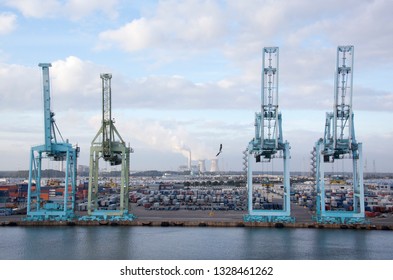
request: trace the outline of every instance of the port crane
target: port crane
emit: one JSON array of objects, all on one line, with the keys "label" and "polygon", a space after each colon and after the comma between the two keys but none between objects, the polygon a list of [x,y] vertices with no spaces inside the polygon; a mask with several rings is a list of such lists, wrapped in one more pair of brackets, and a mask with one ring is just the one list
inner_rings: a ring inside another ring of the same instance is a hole
[{"label": "port crane", "polygon": [[[90,149],[90,167],[88,191],[88,215],[81,218],[83,220],[132,220],[136,217],[129,213],[129,182],[130,154],[134,150],[126,146],[125,142],[120,135],[114,124],[111,113],[112,102],[111,95],[111,84],[112,74],[108,73],[104,73],[99,76],[102,80],[102,125],[98,132],[92,141]],[[119,206],[114,209],[103,209],[99,204],[100,197],[99,184],[99,161],[101,158],[112,166],[121,165],[120,200]]]},{"label": "port crane", "polygon": [[[38,66],[42,68],[43,84],[44,116],[44,131],[45,143],[42,145],[31,147],[30,157],[27,204],[27,215],[26,219],[31,221],[40,220],[68,220],[74,218],[76,179],[76,173],[77,159],[79,152],[79,147],[73,147],[66,139],[65,143],[54,120],[55,113],[51,111],[50,102],[50,82],[49,71],[50,63],[40,63]],[[61,200],[56,199],[46,200],[42,198],[42,160],[45,158],[54,161],[65,163],[65,172],[63,196]],[[57,132],[63,142],[58,140]]]},{"label": "port crane", "polygon": [[[290,216],[290,177],[289,170],[290,148],[289,143],[283,140],[282,125],[282,116],[278,109],[278,84],[279,62],[279,47],[263,47],[261,94],[261,112],[255,113],[255,136],[249,143],[245,153],[247,160],[245,167],[247,171],[248,201],[248,215],[244,215],[244,220],[248,222],[294,222],[294,218]],[[254,209],[253,166],[254,157],[257,164],[258,163],[264,164],[270,162],[276,158],[283,158],[283,186],[282,209]]]},{"label": "port crane", "polygon": [[[314,158],[313,163],[315,172],[317,197],[316,202],[316,221],[320,223],[365,223],[365,211],[362,156],[362,143],[358,143],[355,138],[354,115],[352,106],[353,84],[354,46],[338,46],[337,52],[335,78],[334,101],[333,112],[327,112],[326,117],[324,137],[318,140],[312,153]],[[337,160],[342,160],[346,158],[352,159],[352,179],[353,201],[353,209],[345,211],[331,209],[326,211],[326,202],[327,198],[325,188],[325,184],[324,163],[332,163]]]}]

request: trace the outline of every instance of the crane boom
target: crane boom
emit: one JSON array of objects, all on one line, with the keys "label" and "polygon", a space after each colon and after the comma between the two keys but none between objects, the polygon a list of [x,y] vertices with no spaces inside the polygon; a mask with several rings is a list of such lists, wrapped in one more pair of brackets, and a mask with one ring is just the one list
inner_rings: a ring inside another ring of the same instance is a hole
[{"label": "crane boom", "polygon": [[49,67],[51,67],[51,63],[40,63],[39,66],[42,67],[43,85],[44,107],[44,126],[45,146],[47,151],[51,151],[52,149],[51,145],[52,143],[52,139],[53,129],[52,131],[53,123],[53,113],[51,112],[50,105],[50,86],[49,71]]},{"label": "crane boom", "polygon": [[269,47],[263,49],[263,66],[261,93],[261,121],[262,127],[261,133],[263,154],[268,158],[278,150],[279,134],[279,125],[278,120],[279,116],[278,109],[278,66],[279,58],[278,47]]},{"label": "crane boom", "polygon": [[100,76],[102,80],[102,112],[103,142],[102,140],[103,146],[103,155],[105,159],[110,159],[112,151],[111,150],[112,134],[112,130],[113,122],[111,116],[111,82],[112,74],[101,74]]},{"label": "crane boom", "polygon": [[111,116],[111,106],[112,108],[111,99],[111,81],[112,75],[109,73],[105,73],[100,75],[102,82],[102,152],[104,160],[109,161],[111,165],[117,165],[121,164],[121,156],[119,151],[116,151],[112,148],[116,141],[115,136],[115,131],[119,142],[125,145],[125,143],[121,137],[119,133],[117,133],[114,123]]},{"label": "crane boom", "polygon": [[324,145],[324,149],[323,153],[325,162],[337,159],[348,153],[353,152],[357,157],[357,144],[354,131],[353,120],[354,117],[352,107],[353,83],[354,46],[338,46],[337,51],[335,80],[334,95],[334,104],[332,113],[327,113],[325,130]]}]

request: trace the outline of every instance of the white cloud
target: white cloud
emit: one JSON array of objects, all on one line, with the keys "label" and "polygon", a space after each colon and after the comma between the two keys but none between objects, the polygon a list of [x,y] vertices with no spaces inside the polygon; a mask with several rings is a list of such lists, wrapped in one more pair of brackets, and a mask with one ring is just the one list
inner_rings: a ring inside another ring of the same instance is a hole
[{"label": "white cloud", "polygon": [[[0,64],[0,108],[4,110],[7,109],[19,109],[17,108],[30,109],[39,106],[39,96],[35,94],[40,91],[39,75],[40,72],[34,69],[20,65],[10,64]],[[20,82],[22,78],[24,82]]]},{"label": "white cloud", "polygon": [[[386,58],[393,59],[393,54],[386,46],[391,45],[393,40],[391,35],[393,32],[393,23],[391,19],[391,12],[393,9],[393,2],[388,0],[382,0],[378,1],[364,1],[359,5],[355,5],[349,18],[345,16],[340,17],[336,22],[332,22],[329,29],[324,32],[330,35],[333,42],[345,41],[355,45],[355,57],[362,59],[373,60],[379,63],[386,63]],[[339,26],[344,28],[338,28]]]},{"label": "white cloud", "polygon": [[61,9],[61,3],[57,0],[49,0],[45,1],[37,0],[6,0],[5,2],[7,6],[15,8],[21,12],[25,17],[33,17],[37,18],[48,17],[52,17],[56,16]]},{"label": "white cloud", "polygon": [[[390,63],[393,57],[389,47],[392,43],[393,23],[390,19],[393,1],[308,1],[304,0],[292,1],[267,1],[185,1],[180,3],[176,1],[160,1],[154,8],[116,29],[107,30],[99,34],[99,44],[102,48],[117,47],[131,53],[144,50],[143,55],[153,56],[156,61],[162,62],[159,67],[164,68],[175,61],[189,63],[196,59],[195,52],[203,53],[211,55],[218,50],[224,55],[231,67],[236,67],[240,75],[222,78],[218,85],[218,93],[230,83],[222,83],[231,79],[232,89],[247,89],[249,94],[259,93],[261,54],[262,47],[275,45],[280,47],[280,90],[292,99],[284,98],[284,104],[294,108],[308,108],[312,105],[323,109],[329,100],[333,99],[335,56],[336,46],[344,44],[355,44],[355,85],[362,71],[369,71],[368,64],[376,67]],[[203,92],[202,88],[195,85],[183,87],[179,84],[177,89],[187,89],[183,95],[192,100],[193,94],[198,95]],[[143,88],[140,92],[149,91],[148,83],[138,82]],[[385,88],[381,89],[388,100],[391,95]],[[163,84],[153,77],[148,80],[153,85],[157,82]],[[211,86],[212,82],[203,84]]]},{"label": "white cloud", "polygon": [[[253,101],[253,94],[248,92],[242,92],[242,87],[247,85],[238,85],[230,87],[227,84],[222,86],[222,82],[200,83],[195,83],[181,77],[153,76],[142,79],[131,80],[128,85],[128,91],[124,91],[120,98],[126,101],[128,105],[133,107],[163,109],[214,109],[221,110],[219,109],[248,108],[252,107]],[[128,96],[128,101],[125,100]]]},{"label": "white cloud", "polygon": [[155,24],[146,24],[146,20],[142,17],[141,19],[135,20],[131,22],[116,30],[112,30],[103,32],[99,35],[101,41],[98,48],[105,48],[111,46],[112,42],[118,43],[122,49],[129,51],[134,51],[142,49],[149,47],[155,43],[159,40],[158,36],[154,36],[153,31]]},{"label": "white cloud", "polygon": [[74,0],[68,0],[64,1],[58,0],[6,0],[5,4],[18,10],[26,17],[41,18],[54,18],[60,16],[64,16],[73,19],[79,19],[95,12],[100,12],[110,17],[114,17],[117,15],[116,8],[119,0],[86,0],[82,1]]},{"label": "white cloud", "polygon": [[76,0],[68,0],[65,4],[65,9],[68,15],[73,19],[78,19],[89,15],[97,11],[102,13],[107,16],[111,18],[115,18],[118,14],[116,10],[117,5],[119,1],[117,0],[82,0],[84,1]]},{"label": "white cloud", "polygon": [[[222,82],[202,83],[195,83],[179,76],[153,76],[140,79],[131,79],[116,73],[112,73],[112,92],[114,103],[120,108],[143,108],[160,110],[209,109],[252,108],[254,95],[243,91],[243,87],[248,85],[230,85]],[[52,102],[58,110],[64,110],[68,107],[78,106],[86,110],[95,109],[101,101],[101,84],[100,73],[111,72],[111,69],[95,64],[89,61],[84,61],[74,56],[70,56],[63,60],[53,61],[50,71],[52,94]],[[37,106],[37,96],[41,96],[41,70],[38,66],[31,68],[15,65],[2,64],[0,68],[0,89],[5,94],[1,95],[2,106],[20,106],[20,108],[31,109]],[[32,103],[19,104],[15,96],[20,96],[22,100],[31,100]],[[21,76],[26,77],[23,83],[17,83]]]},{"label": "white cloud", "polygon": [[100,41],[99,48],[105,48],[118,44],[120,48],[126,51],[136,51],[148,48],[159,48],[163,47],[191,49],[209,47],[211,44],[216,45],[221,44],[225,34],[225,20],[222,9],[218,3],[211,1],[164,1],[158,3],[155,13],[151,16],[135,19],[119,28],[102,32],[99,36]]},{"label": "white cloud", "polygon": [[130,137],[144,143],[147,146],[160,151],[169,151],[182,154],[183,156],[188,158],[189,154],[189,150],[191,150],[193,160],[211,158],[214,154],[215,148],[208,147],[199,139],[191,135],[186,128],[173,122],[170,127],[165,126],[162,122],[155,120],[138,119],[128,121],[127,124],[121,123],[117,124],[121,128],[120,133],[125,131],[130,132]]},{"label": "white cloud", "polygon": [[[161,114],[157,114],[155,118],[128,118],[118,115],[116,126],[123,138],[126,142],[131,141],[131,147],[135,148],[135,156],[140,157],[141,149],[146,156],[142,161],[146,162],[151,161],[150,166],[156,165],[154,153],[171,153],[183,156],[183,160],[176,159],[175,169],[178,165],[187,163],[190,149],[193,161],[202,160],[208,160],[207,164],[211,159],[215,158],[220,144],[223,144],[222,154],[220,155],[219,160],[229,160],[236,157],[236,160],[229,161],[226,167],[232,170],[240,170],[242,152],[245,148],[249,137],[252,133],[252,128],[240,123],[236,123],[232,124],[226,120],[216,121],[211,121],[207,119],[200,119],[190,118],[185,112],[183,120],[175,119],[160,119]],[[163,166],[174,166],[169,157],[160,168],[161,169],[169,169]],[[192,128],[195,126],[200,128],[196,131]],[[234,135],[233,130],[239,132]]]},{"label": "white cloud", "polygon": [[[53,61],[50,71],[52,94],[52,104],[56,110],[63,111],[69,108],[78,108],[82,110],[95,110],[100,107],[101,97],[101,84],[100,73],[113,73],[112,85],[113,105],[120,109],[188,110],[192,109],[199,110],[259,110],[260,94],[260,81],[250,81],[240,78],[226,79],[215,82],[196,83],[180,76],[150,76],[136,79],[124,76],[109,68],[74,56],[70,56],[62,60]],[[310,109],[331,110],[333,102],[334,79],[333,70],[326,81],[317,78],[318,67],[320,59],[310,60],[308,67],[309,71],[298,71],[296,77],[292,77],[293,73],[286,68],[287,64],[282,62],[280,66],[284,73],[280,77],[280,90],[279,101],[281,110],[300,109]],[[17,108],[29,110],[41,107],[41,89],[42,85],[41,70],[38,66],[32,68],[19,65],[0,64],[0,89],[2,93],[0,97],[0,108]],[[390,110],[392,102],[393,93],[385,90],[378,90],[355,84],[354,105],[354,110]],[[334,65],[334,50],[330,59]],[[23,83],[20,82],[20,77],[24,77]],[[294,66],[289,63],[290,70]]]},{"label": "white cloud", "polygon": [[17,18],[15,14],[2,12],[1,14],[0,12],[0,35],[1,35],[7,34],[13,31],[16,27],[16,20]]},{"label": "white cloud", "polygon": [[[100,94],[100,74],[104,68],[87,61],[83,61],[76,57],[71,56],[63,60],[54,61],[49,69],[51,85],[51,106],[60,111],[66,110],[75,106],[90,108],[98,103],[100,98],[95,99],[90,97]],[[0,96],[0,109],[41,110],[42,106],[42,71],[40,67],[28,67],[20,65],[4,63],[0,65],[0,90],[2,93]]]},{"label": "white cloud", "polygon": [[[195,83],[179,76],[154,76],[138,79],[132,79],[112,72],[112,93],[114,102],[120,108],[142,108],[162,110],[171,109],[177,110],[192,109],[209,109],[248,108],[252,107],[254,94],[242,91],[246,85],[230,85],[222,82],[200,83]],[[52,102],[57,110],[64,110],[75,106],[85,110],[95,109],[101,101],[101,84],[100,73],[107,72],[111,73],[111,69],[86,61],[74,56],[70,56],[63,60],[53,61],[50,71],[52,94]],[[36,108],[39,103],[37,97],[41,96],[41,87],[42,83],[41,70],[38,66],[33,68],[16,65],[0,64],[0,90],[2,91],[0,107],[8,106],[30,109]],[[23,83],[19,83],[21,77],[25,77]],[[32,101],[20,103],[21,100]]]},{"label": "white cloud", "polygon": [[58,60],[53,62],[50,71],[54,90],[60,94],[70,98],[85,96],[88,97],[93,96],[100,92],[101,85],[100,72],[106,72],[105,67],[97,65],[89,61],[84,61],[77,57],[73,56],[69,56],[64,60]]}]

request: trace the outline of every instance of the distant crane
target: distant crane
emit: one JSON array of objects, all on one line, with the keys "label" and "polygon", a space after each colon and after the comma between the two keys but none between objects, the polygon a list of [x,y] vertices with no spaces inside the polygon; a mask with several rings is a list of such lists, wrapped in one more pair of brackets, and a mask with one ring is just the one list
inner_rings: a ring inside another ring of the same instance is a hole
[{"label": "distant crane", "polygon": [[[50,84],[49,71],[50,63],[41,63],[38,65],[42,68],[43,78],[44,114],[45,144],[37,146],[31,148],[31,154],[29,172],[27,207],[27,220],[66,220],[74,218],[76,179],[76,173],[77,159],[79,152],[79,147],[73,147],[68,141],[59,142],[56,134],[56,130],[62,138],[54,119],[55,114],[51,111],[50,104]],[[66,166],[65,170],[64,187],[63,196],[62,200],[51,201],[42,199],[42,191],[41,187],[42,175],[42,159],[46,157],[51,160],[65,162]]]},{"label": "distant crane", "polygon": [[[130,154],[134,150],[127,146],[117,130],[111,115],[111,81],[112,75],[108,73],[100,74],[102,81],[102,125],[91,144],[90,153],[90,169],[88,191],[88,215],[80,219],[91,220],[132,220],[136,216],[128,214],[129,198],[129,182]],[[120,199],[119,206],[114,209],[102,209],[99,204],[100,195],[99,188],[99,159],[101,158],[112,166],[121,165]]]},{"label": "distant crane", "polygon": [[[333,112],[326,113],[326,117],[324,138],[316,142],[313,156],[315,157],[314,166],[316,181],[317,202],[316,213],[316,221],[322,223],[365,223],[365,217],[364,189],[363,180],[362,143],[358,143],[355,138],[354,115],[352,108],[353,78],[354,50],[354,46],[339,46],[337,49],[337,55],[335,79],[334,103]],[[352,169],[353,207],[353,211],[330,210],[326,210],[325,200],[326,201],[324,173],[324,163],[331,162],[346,158],[352,158]]]},{"label": "distant crane", "polygon": [[[261,112],[255,114],[255,138],[249,142],[246,152],[247,157],[247,161],[244,165],[247,170],[248,202],[248,214],[244,218],[245,221],[268,222],[278,221],[285,222],[294,222],[294,218],[290,216],[290,185],[289,162],[290,155],[289,151],[290,147],[288,142],[283,140],[282,129],[282,118],[281,114],[278,110],[278,85],[279,47],[266,47],[263,49],[262,70],[261,107]],[[255,158],[257,163],[269,162],[273,159],[279,157],[279,153],[283,159],[284,172],[283,173],[283,199],[282,209],[254,209],[253,202],[253,158]]]}]

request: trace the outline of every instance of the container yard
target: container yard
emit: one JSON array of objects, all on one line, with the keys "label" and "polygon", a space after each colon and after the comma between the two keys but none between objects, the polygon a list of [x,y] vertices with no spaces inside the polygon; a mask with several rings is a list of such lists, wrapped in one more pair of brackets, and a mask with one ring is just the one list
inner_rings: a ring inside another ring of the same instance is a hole
[{"label": "container yard", "polygon": [[[243,223],[243,217],[247,212],[247,189],[242,183],[243,176],[216,176],[167,178],[147,177],[131,177],[131,183],[129,196],[130,210],[138,219],[132,223],[122,223],[129,225],[170,225],[174,226],[179,225],[199,226],[201,224],[208,226],[274,226],[274,223]],[[366,213],[369,223],[366,228],[375,226],[380,228],[389,229],[393,224],[393,179],[365,180],[366,194],[365,201]],[[0,185],[0,213],[2,225],[8,225],[14,222],[21,225],[29,225],[25,222],[27,187],[23,179],[5,179]],[[316,226],[313,216],[315,215],[315,193],[313,184],[310,177],[300,176],[292,176],[291,181],[291,205],[296,222],[290,226],[303,227]],[[254,186],[253,203],[255,209],[281,209],[282,188],[279,177],[270,178],[270,183],[266,185],[266,178],[259,176],[255,178]],[[101,195],[98,200],[98,210],[117,210],[120,204],[119,187],[119,178],[114,177],[107,180],[100,180],[100,189]],[[343,210],[350,209],[353,195],[344,184],[333,184],[326,191],[326,207]],[[42,179],[45,184],[42,188],[42,203],[52,203],[63,199],[61,179]],[[85,215],[87,210],[87,187],[88,183],[86,179],[78,179],[76,207],[76,217]],[[102,225],[111,223],[99,222],[82,222],[75,218],[72,224],[90,225]]]}]

